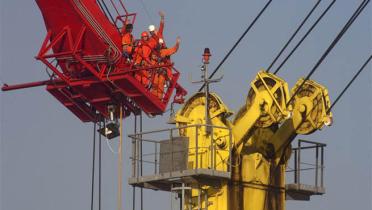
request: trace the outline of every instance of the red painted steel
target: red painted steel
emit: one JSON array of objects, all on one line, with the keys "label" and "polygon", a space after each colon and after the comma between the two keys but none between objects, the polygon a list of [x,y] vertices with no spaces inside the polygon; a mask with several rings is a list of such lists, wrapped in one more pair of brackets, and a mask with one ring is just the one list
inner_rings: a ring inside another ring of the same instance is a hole
[{"label": "red painted steel", "polygon": [[[178,103],[183,102],[183,98],[187,93],[177,82],[180,75],[171,62],[167,64],[142,67],[134,65],[122,56],[120,28],[116,27],[128,21],[135,22],[136,13],[128,13],[123,3],[119,0],[125,15],[120,15],[119,8],[114,5],[117,12],[115,23],[110,22],[95,0],[36,0],[43,16],[48,33],[36,58],[42,62],[53,72],[53,76],[47,81],[10,86],[4,86],[2,91],[45,85],[50,93],[83,122],[94,122],[108,116],[107,105],[116,104],[118,109],[123,105],[125,117],[131,113],[138,114],[140,110],[152,115],[163,114],[175,88],[176,92],[173,102]],[[169,85],[155,94],[151,82],[162,67],[172,69],[172,76],[165,82]],[[143,71],[151,76],[143,76]],[[148,79],[149,83],[144,83],[143,79]]]}]

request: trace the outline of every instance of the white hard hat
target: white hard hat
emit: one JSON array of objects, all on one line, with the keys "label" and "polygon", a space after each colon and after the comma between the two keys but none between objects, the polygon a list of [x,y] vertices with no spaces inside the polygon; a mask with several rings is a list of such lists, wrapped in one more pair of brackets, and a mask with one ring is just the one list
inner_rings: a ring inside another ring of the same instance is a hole
[{"label": "white hard hat", "polygon": [[148,28],[149,31],[151,32],[155,31],[155,26],[154,25],[150,25]]},{"label": "white hard hat", "polygon": [[164,43],[164,40],[161,38],[159,38],[159,43],[162,44]]}]

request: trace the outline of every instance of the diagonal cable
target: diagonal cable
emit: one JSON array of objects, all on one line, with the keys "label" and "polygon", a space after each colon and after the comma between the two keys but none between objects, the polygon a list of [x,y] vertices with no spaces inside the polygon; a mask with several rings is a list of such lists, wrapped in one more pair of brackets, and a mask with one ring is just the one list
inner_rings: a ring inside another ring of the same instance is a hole
[{"label": "diagonal cable", "polygon": [[310,34],[320,21],[325,15],[329,11],[336,1],[337,0],[333,0],[328,6],[314,23],[308,30],[305,34],[292,50],[282,62],[277,68],[274,74],[277,74],[280,70],[282,67],[288,60],[298,48],[308,36]]},{"label": "diagonal cable", "polygon": [[270,72],[270,70],[273,66],[275,63],[286,49],[288,46],[292,41],[300,30],[310,17],[319,5],[321,1],[322,0],[318,0],[316,3],[309,12],[306,16],[302,21],[295,31],[291,36],[289,39],[277,55],[273,60],[269,66],[266,71],[269,72]]},{"label": "diagonal cable", "polygon": [[[222,60],[218,65],[216,68],[209,77],[210,80],[219,69],[227,59],[230,55],[235,49],[241,41],[254,25],[261,16],[265,11],[271,3],[272,1],[273,0],[269,0],[259,13],[251,23],[241,36]],[[204,88],[205,84],[203,84],[199,90],[199,92]]]},{"label": "diagonal cable", "polygon": [[299,87],[291,97],[289,101],[288,100],[287,105],[289,105],[295,96],[302,88],[305,82],[310,78],[320,65],[342,37],[350,27],[364,9],[370,1],[371,0],[364,0],[360,5],[358,8],[350,18],[348,21],[336,37],[315,65],[303,81]]},{"label": "diagonal cable", "polygon": [[370,61],[372,57],[372,55],[370,55],[368,59],[365,62],[354,76],[345,87],[335,100],[327,111],[327,114],[329,114],[332,109],[337,103],[347,90],[359,75],[365,68]]}]

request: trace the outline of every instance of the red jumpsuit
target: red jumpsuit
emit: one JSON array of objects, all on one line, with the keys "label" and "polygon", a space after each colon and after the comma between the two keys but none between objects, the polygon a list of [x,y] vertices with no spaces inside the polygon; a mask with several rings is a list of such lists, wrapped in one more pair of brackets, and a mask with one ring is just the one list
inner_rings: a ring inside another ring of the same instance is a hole
[{"label": "red jumpsuit", "polygon": [[[166,91],[164,86],[166,81],[166,80],[170,81],[172,77],[172,71],[171,67],[165,67],[160,69],[159,69],[157,73],[154,75],[152,93],[158,97],[160,99],[162,99],[164,92]],[[165,48],[160,50],[160,54],[161,60],[166,61],[161,63],[162,64],[168,63],[167,62],[167,57],[172,55],[178,51],[179,47],[179,42],[177,42],[173,47],[169,48]],[[153,62],[156,59],[152,59]]]},{"label": "red jumpsuit", "polygon": [[153,49],[158,45],[159,41],[159,39],[163,39],[164,22],[164,21],[162,18],[159,25],[159,27],[158,31],[155,31],[150,38],[149,42],[149,46]]},{"label": "red jumpsuit", "polygon": [[[151,56],[151,49],[146,41],[142,40],[141,40],[139,45],[136,49],[134,58],[135,64],[136,65],[140,66],[140,68],[143,68],[151,65],[150,54]],[[149,70],[142,70],[135,74],[136,79],[139,81],[146,87],[149,85],[150,81],[149,79],[150,75],[148,71]]]},{"label": "red jumpsuit", "polygon": [[127,32],[122,36],[122,40],[123,52],[129,54],[127,55],[131,55],[132,54],[133,46],[133,35],[131,33]]}]

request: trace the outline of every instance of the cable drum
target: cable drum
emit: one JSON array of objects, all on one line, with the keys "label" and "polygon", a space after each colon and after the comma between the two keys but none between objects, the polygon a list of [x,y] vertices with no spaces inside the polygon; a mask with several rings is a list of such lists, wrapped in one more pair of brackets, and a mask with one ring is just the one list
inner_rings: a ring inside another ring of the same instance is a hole
[{"label": "cable drum", "polygon": [[[301,114],[302,118],[298,119],[303,121],[295,131],[299,134],[310,134],[317,130],[321,129],[325,124],[330,124],[332,115],[331,113],[327,114],[327,111],[331,105],[327,89],[323,86],[319,84],[312,80],[306,80],[304,84],[304,78],[301,78],[296,84],[293,88],[291,92],[293,93],[297,92],[293,99],[291,103],[294,109],[294,112],[297,112]],[[298,89],[303,82],[302,88],[299,91]],[[294,120],[298,120],[295,117]]]},{"label": "cable drum", "polygon": [[289,93],[288,86],[286,82],[273,74],[264,71],[260,71],[255,79],[251,84],[251,88],[248,93],[246,105],[243,109],[250,109],[253,103],[258,103],[255,101],[257,95],[263,96],[265,99],[265,101],[272,101],[264,105],[270,107],[262,107],[261,114],[259,118],[256,122],[255,126],[263,128],[268,127],[275,123],[280,123],[289,116],[289,112],[287,110],[286,103],[288,99]]}]

